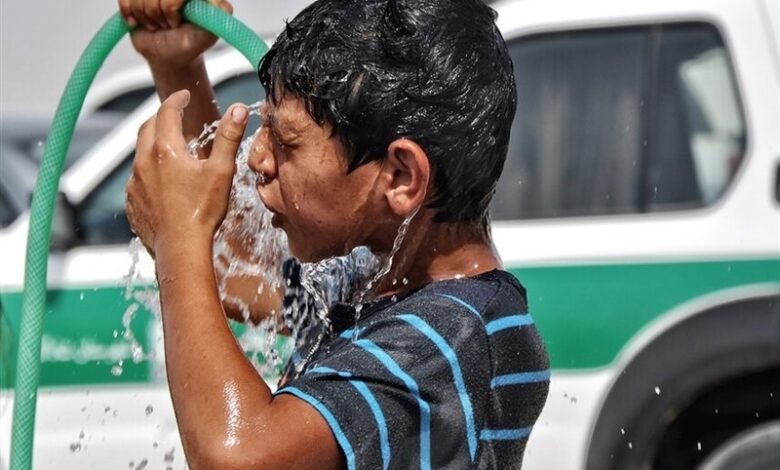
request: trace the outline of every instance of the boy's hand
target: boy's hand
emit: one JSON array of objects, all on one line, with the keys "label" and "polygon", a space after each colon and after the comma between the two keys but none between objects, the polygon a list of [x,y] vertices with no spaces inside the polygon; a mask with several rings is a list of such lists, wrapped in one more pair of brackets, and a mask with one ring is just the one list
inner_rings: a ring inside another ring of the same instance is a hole
[{"label": "boy's hand", "polygon": [[[119,0],[119,7],[122,15],[131,26],[140,26],[131,33],[132,44],[152,67],[169,67],[174,68],[186,66],[208,49],[214,45],[217,39],[214,35],[192,24],[184,23],[180,11],[187,0]],[[226,0],[207,0],[212,4],[231,14],[233,10],[232,5]]]},{"label": "boy's hand", "polygon": [[157,114],[140,127],[132,175],[127,185],[126,211],[131,227],[153,256],[163,250],[172,247],[211,247],[214,234],[226,213],[235,165],[235,159],[248,118],[248,109],[240,104],[232,105],[221,119],[209,159],[199,160],[190,155],[182,131],[182,115],[191,95],[183,89],[171,95],[161,106]]}]

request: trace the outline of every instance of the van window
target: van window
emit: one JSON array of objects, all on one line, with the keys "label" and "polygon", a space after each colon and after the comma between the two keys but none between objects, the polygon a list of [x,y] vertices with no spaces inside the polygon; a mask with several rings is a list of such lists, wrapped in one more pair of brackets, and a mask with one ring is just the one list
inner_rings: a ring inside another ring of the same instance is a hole
[{"label": "van window", "polygon": [[142,103],[156,93],[154,86],[148,86],[125,92],[109,100],[98,107],[98,111],[110,111],[128,114],[133,111]]},{"label": "van window", "polygon": [[128,242],[133,236],[124,211],[126,198],[125,188],[132,169],[134,152],[105,179],[98,186],[80,205],[77,211],[77,224],[76,231],[81,244],[90,245],[123,244]]},{"label": "van window", "polygon": [[743,155],[746,131],[728,55],[717,29],[703,22],[564,32],[536,35],[513,41],[508,45],[515,69],[518,92],[518,107],[513,125],[506,165],[491,210],[494,220],[638,213],[700,207],[715,202],[728,186]]}]

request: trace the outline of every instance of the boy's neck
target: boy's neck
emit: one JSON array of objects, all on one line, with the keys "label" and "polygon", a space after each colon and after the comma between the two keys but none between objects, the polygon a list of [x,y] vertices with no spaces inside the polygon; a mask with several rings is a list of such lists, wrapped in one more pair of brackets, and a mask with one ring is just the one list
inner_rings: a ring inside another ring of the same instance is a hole
[{"label": "boy's neck", "polygon": [[383,297],[438,281],[462,277],[468,277],[502,268],[502,264],[495,250],[486,224],[474,223],[435,223],[425,216],[411,225],[407,235],[393,261],[393,268],[381,281],[375,290],[376,297]]}]

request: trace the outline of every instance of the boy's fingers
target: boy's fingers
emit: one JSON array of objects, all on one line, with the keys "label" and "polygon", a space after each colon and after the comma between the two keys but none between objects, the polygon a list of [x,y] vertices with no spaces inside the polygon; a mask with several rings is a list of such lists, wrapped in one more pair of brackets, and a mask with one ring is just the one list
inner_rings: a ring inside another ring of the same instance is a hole
[{"label": "boy's fingers", "polygon": [[119,3],[119,9],[126,22],[132,27],[137,25],[136,21],[132,14],[130,7],[130,0],[119,0],[118,5]]},{"label": "boy's fingers", "polygon": [[176,142],[178,146],[187,146],[183,134],[182,122],[184,110],[189,103],[190,99],[190,91],[183,89],[172,94],[163,102],[158,111],[156,125],[156,133],[158,138],[164,137],[168,142]]},{"label": "boy's fingers", "polygon": [[156,29],[150,21],[148,17],[145,12],[145,1],[141,0],[132,0],[129,6],[132,17],[142,26],[146,29],[152,30]]},{"label": "boy's fingers", "polygon": [[247,108],[242,104],[235,104],[230,107],[221,120],[217,129],[215,138],[209,160],[209,165],[218,166],[230,171],[234,168],[236,155],[240,146],[247,123],[249,114]]},{"label": "boy's fingers", "polygon": [[232,5],[229,1],[225,0],[222,0],[219,4],[218,6],[223,10],[232,15],[234,10]]},{"label": "boy's fingers", "polygon": [[160,29],[166,27],[165,19],[162,13],[160,4],[160,0],[146,0],[144,6],[144,10],[146,15],[151,22],[154,27]]},{"label": "boy's fingers", "polygon": [[178,27],[181,23],[181,18],[180,9],[183,4],[183,0],[161,0],[161,4],[160,2],[162,12],[165,17],[167,23],[170,28],[174,28]]},{"label": "boy's fingers", "polygon": [[234,13],[233,12],[233,7],[231,3],[226,0],[208,0],[208,3],[212,4],[212,5],[217,7],[230,14]]}]

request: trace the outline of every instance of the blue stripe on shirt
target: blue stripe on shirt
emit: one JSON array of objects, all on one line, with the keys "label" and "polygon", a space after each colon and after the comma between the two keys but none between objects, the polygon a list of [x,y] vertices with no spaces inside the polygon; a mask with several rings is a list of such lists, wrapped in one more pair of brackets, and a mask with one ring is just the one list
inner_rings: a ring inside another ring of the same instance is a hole
[{"label": "blue stripe on shirt", "polygon": [[362,339],[354,342],[354,344],[360,347],[377,358],[390,372],[402,381],[410,392],[417,400],[420,410],[421,417],[420,430],[420,468],[423,470],[430,470],[431,466],[430,455],[430,406],[426,401],[422,399],[418,384],[414,380],[414,379],[401,369],[399,365],[380,347],[372,341],[366,339]]},{"label": "blue stripe on shirt", "polygon": [[305,401],[315,408],[325,419],[329,425],[336,439],[343,451],[346,457],[348,470],[356,470],[356,463],[353,449],[347,438],[333,414],[324,404],[314,397],[295,387],[289,386],[279,390],[276,394],[287,393],[295,396]]},{"label": "blue stripe on shirt", "polygon": [[[350,328],[345,330],[341,332],[339,336],[343,339],[351,340],[352,339],[356,336],[358,336],[362,334],[362,333],[365,329],[365,327],[356,327],[354,328]],[[357,329],[357,333],[355,333],[356,328]]]},{"label": "blue stripe on shirt", "polygon": [[551,373],[550,369],[545,369],[545,370],[525,372],[509,374],[494,377],[491,381],[491,388],[494,389],[498,387],[521,384],[536,383],[545,381],[550,379]]},{"label": "blue stripe on shirt", "polygon": [[478,317],[484,324],[484,321],[476,308],[467,302],[456,296],[447,294],[437,294],[438,296],[446,298],[451,300],[463,306]]},{"label": "blue stripe on shirt", "polygon": [[309,369],[306,373],[336,374],[340,377],[345,378],[351,383],[364,398],[368,404],[373,414],[376,421],[380,439],[380,446],[383,463],[383,469],[386,470],[389,466],[391,451],[389,442],[387,425],[385,417],[378,402],[373,394],[368,387],[363,381],[355,379],[351,373],[320,366]]},{"label": "blue stripe on shirt", "polygon": [[477,439],[474,420],[472,404],[464,381],[462,371],[456,354],[443,337],[437,332],[426,322],[418,316],[411,314],[402,314],[397,317],[410,324],[431,340],[437,346],[448,362],[452,372],[455,384],[462,407],[465,419],[467,439],[472,463],[475,459],[477,444]]},{"label": "blue stripe on shirt", "polygon": [[486,441],[499,440],[518,440],[529,436],[532,429],[530,425],[529,427],[513,429],[483,429],[480,434],[480,440]]},{"label": "blue stripe on shirt", "polygon": [[519,314],[517,315],[510,315],[487,323],[486,328],[487,334],[491,335],[497,332],[514,327],[520,327],[530,325],[534,323],[532,317],[528,314]]}]

